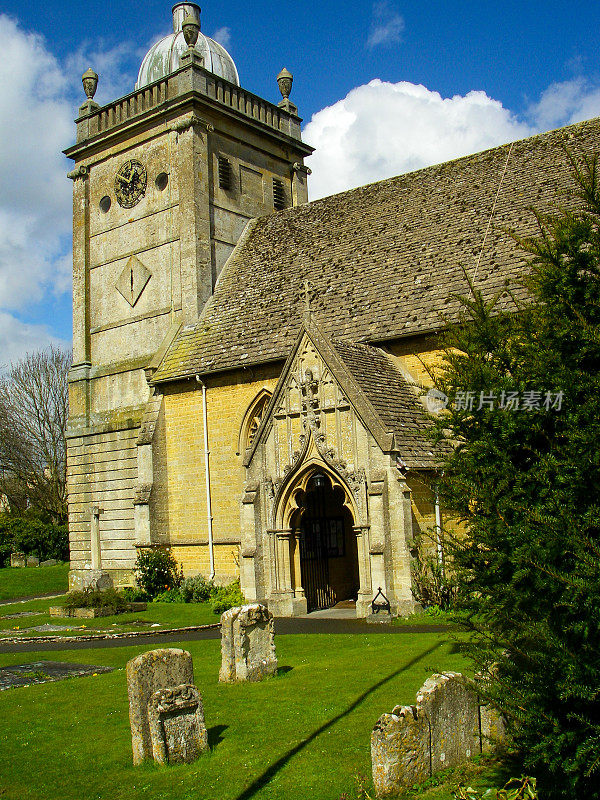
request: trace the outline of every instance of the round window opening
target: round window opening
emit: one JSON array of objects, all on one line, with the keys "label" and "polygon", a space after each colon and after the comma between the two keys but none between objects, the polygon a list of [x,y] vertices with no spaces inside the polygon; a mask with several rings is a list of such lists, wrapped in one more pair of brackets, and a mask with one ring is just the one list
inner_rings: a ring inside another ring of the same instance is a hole
[{"label": "round window opening", "polygon": [[155,182],[156,188],[160,191],[164,191],[168,184],[168,174],[165,172],[161,172],[156,178]]},{"label": "round window opening", "polygon": [[100,208],[103,213],[107,213],[109,210],[111,206],[111,200],[109,196],[105,196],[100,200],[99,205]]}]

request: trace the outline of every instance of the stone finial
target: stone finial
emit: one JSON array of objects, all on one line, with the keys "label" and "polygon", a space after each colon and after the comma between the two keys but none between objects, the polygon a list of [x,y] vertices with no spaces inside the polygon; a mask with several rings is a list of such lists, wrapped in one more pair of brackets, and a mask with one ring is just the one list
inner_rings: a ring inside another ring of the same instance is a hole
[{"label": "stone finial", "polygon": [[284,101],[288,100],[292,89],[293,81],[293,75],[284,67],[277,77],[277,80],[282,97]]},{"label": "stone finial", "polygon": [[82,79],[83,87],[89,102],[92,101],[96,92],[98,84],[98,75],[89,67],[88,70],[83,74]]},{"label": "stone finial", "polygon": [[183,19],[182,28],[183,34],[188,48],[193,49],[197,42],[200,30],[200,26],[195,16],[189,14]]}]

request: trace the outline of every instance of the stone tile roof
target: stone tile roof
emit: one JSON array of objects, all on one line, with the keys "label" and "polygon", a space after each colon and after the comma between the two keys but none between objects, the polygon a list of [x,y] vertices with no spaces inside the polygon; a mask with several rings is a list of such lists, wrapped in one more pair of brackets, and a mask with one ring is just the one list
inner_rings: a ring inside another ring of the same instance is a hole
[{"label": "stone tile roof", "polygon": [[428,435],[430,423],[422,401],[418,397],[415,389],[410,386],[398,370],[390,357],[380,349],[369,345],[353,343],[332,339],[331,344],[366,397],[373,407],[386,430],[395,434],[395,440],[406,465],[411,468],[428,468],[435,467],[446,448],[443,443],[434,449]]},{"label": "stone tile roof", "polygon": [[[597,152],[600,146],[600,119],[596,119],[346,192],[255,220],[230,258],[198,323],[182,328],[153,377],[156,382],[285,359],[299,331],[304,300],[304,282],[308,280],[315,317],[328,336],[358,341],[379,342],[439,330],[447,319],[455,319],[461,307],[453,295],[467,292],[464,269],[474,272],[505,165],[506,171],[477,273],[476,284],[487,296],[506,286],[521,298],[525,293],[519,282],[526,266],[525,256],[506,232],[509,228],[523,235],[534,234],[537,226],[529,207],[548,212],[558,200],[565,203],[564,190],[571,185],[569,164],[563,145]],[[502,302],[508,308],[512,301],[507,295]]]}]

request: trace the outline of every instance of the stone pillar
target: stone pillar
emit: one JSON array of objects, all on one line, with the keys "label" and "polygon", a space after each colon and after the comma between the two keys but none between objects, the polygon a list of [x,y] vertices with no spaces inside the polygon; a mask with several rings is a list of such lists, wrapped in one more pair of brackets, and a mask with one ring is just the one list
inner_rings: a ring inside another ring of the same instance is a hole
[{"label": "stone pillar", "polygon": [[249,601],[254,601],[258,599],[258,591],[256,571],[257,541],[260,534],[260,518],[259,487],[258,483],[247,484],[242,500],[241,519],[240,579],[241,588],[245,598]]},{"label": "stone pillar", "polygon": [[416,604],[412,594],[411,556],[410,551],[413,543],[411,491],[405,479],[394,466],[390,466],[388,473],[388,505],[392,559],[392,571],[393,593],[395,597],[394,605],[400,615],[407,615],[414,612]]},{"label": "stone pillar", "polygon": [[91,540],[90,545],[91,555],[91,566],[92,570],[101,570],[101,549],[100,530],[99,525],[101,510],[99,507],[93,507],[91,515]]},{"label": "stone pillar", "polygon": [[369,533],[369,526],[361,527],[356,526],[353,530],[357,537],[357,545],[359,572],[359,580],[360,586],[358,594],[357,605],[356,609],[357,617],[366,617],[370,612],[370,606],[373,596],[371,580],[370,558],[368,545]]},{"label": "stone pillar", "polygon": [[189,115],[176,123],[178,161],[177,165],[179,198],[182,311],[185,322],[195,322],[212,293],[214,281],[211,248],[211,234],[209,188],[208,133],[208,127],[196,115]]},{"label": "stone pillar", "polygon": [[386,579],[385,564],[386,527],[385,521],[386,479],[385,473],[378,473],[373,475],[369,488],[370,543],[369,549],[371,568],[372,591],[374,596],[380,588],[384,595],[388,596],[388,588]]},{"label": "stone pillar", "polygon": [[294,589],[294,578],[292,572],[294,565],[291,552],[292,543],[296,540],[292,529],[275,531],[275,570],[276,586],[269,599],[269,608],[278,616],[292,616],[307,612],[306,600],[303,593],[302,597],[296,597]]},{"label": "stone pillar", "polygon": [[151,442],[141,444],[138,440],[137,451],[137,458],[138,480],[135,492],[134,503],[134,522],[136,545],[147,545],[151,544],[150,512],[149,501],[153,483],[153,455]]},{"label": "stone pillar", "polygon": [[299,529],[293,529],[290,541],[292,552],[292,569],[294,590],[295,598],[300,599],[305,599],[305,593],[302,585],[301,564],[301,538],[302,534]]},{"label": "stone pillar", "polygon": [[292,203],[294,207],[308,202],[308,177],[311,173],[311,169],[297,161],[292,167]]}]

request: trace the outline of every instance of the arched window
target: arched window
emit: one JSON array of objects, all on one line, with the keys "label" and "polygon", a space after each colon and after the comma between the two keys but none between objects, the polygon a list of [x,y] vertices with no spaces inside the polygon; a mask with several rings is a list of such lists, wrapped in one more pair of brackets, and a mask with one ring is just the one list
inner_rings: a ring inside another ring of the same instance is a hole
[{"label": "arched window", "polygon": [[254,399],[248,408],[244,416],[239,433],[237,455],[241,454],[251,447],[267,407],[271,398],[272,394],[269,390],[263,388]]}]

